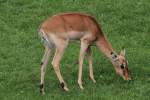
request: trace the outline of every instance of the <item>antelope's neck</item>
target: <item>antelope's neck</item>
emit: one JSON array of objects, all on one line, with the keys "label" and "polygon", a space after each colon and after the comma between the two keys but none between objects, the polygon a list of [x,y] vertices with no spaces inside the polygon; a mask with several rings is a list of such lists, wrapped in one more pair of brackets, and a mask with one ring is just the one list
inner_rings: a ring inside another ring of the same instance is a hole
[{"label": "antelope's neck", "polygon": [[96,45],[102,52],[103,53],[110,59],[111,59],[111,52],[115,52],[114,51],[111,45],[105,37],[106,36],[103,36],[99,37],[96,43]]}]

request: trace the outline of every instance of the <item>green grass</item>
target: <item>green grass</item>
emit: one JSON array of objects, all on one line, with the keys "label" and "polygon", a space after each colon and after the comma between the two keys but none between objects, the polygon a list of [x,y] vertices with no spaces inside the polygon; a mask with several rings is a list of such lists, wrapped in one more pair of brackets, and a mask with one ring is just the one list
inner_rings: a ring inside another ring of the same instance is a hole
[{"label": "green grass", "polygon": [[[0,99],[3,100],[69,100],[150,100],[150,11],[150,0],[0,0]],[[69,12],[67,11],[83,12],[88,13],[94,16],[101,25],[102,29],[117,52],[119,52],[122,47],[125,47],[127,55],[126,56],[129,62],[129,69],[131,73],[133,80],[129,82],[124,81],[116,75],[114,70],[111,64],[107,58],[94,47],[92,48],[93,52],[94,60],[94,72],[97,83],[95,84],[90,81],[88,77],[88,67],[87,58],[84,64],[84,70],[83,74],[84,86],[85,89],[82,92],[79,88],[77,84],[78,60],[79,44],[75,43],[71,43],[67,49],[61,62],[61,68],[64,78],[68,85],[70,90],[69,92],[65,92],[60,89],[58,85],[59,83],[54,72],[50,63],[48,66],[45,80],[47,85],[45,87],[46,91],[46,95],[41,96],[39,92],[40,72],[40,61],[43,54],[43,47],[38,36],[37,30],[41,22],[51,15],[62,12]]]}]

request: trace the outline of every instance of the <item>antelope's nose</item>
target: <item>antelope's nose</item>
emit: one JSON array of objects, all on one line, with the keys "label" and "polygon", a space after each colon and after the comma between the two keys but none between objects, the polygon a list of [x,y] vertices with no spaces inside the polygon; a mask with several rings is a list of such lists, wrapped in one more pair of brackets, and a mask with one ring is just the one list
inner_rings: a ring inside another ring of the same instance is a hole
[{"label": "antelope's nose", "polygon": [[128,77],[129,82],[131,79],[132,81],[131,77]]},{"label": "antelope's nose", "polygon": [[131,80],[131,77],[125,77],[124,80],[129,81]]}]

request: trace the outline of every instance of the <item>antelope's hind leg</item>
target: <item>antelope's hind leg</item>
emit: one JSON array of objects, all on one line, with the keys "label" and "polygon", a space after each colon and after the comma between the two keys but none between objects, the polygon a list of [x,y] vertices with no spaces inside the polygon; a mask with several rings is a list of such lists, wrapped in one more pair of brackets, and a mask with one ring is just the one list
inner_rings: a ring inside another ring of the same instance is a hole
[{"label": "antelope's hind leg", "polygon": [[41,66],[41,77],[40,88],[40,92],[43,94],[45,94],[44,89],[44,80],[46,69],[46,68],[50,54],[50,50],[51,51],[48,47],[45,46],[45,51],[42,59]]},{"label": "antelope's hind leg", "polygon": [[61,41],[61,43],[58,39],[56,46],[56,50],[55,55],[52,62],[53,67],[56,74],[59,80],[61,86],[65,91],[69,91],[69,88],[68,90],[67,85],[64,80],[61,74],[60,67],[60,62],[62,57],[64,53],[64,49],[65,49],[68,43],[67,41]]}]

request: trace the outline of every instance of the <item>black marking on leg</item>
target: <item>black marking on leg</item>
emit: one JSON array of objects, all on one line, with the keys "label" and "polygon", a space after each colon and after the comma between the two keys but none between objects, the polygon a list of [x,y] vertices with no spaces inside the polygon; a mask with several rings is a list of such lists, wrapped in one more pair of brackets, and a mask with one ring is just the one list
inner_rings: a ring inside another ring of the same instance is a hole
[{"label": "black marking on leg", "polygon": [[64,82],[63,82],[59,84],[61,85],[60,86],[64,89],[64,85],[65,87]]},{"label": "black marking on leg", "polygon": [[44,87],[44,85],[42,84],[40,84],[40,93],[44,92],[42,91]]},{"label": "black marking on leg", "polygon": [[43,63],[42,61],[40,65],[41,65],[42,67]]}]

